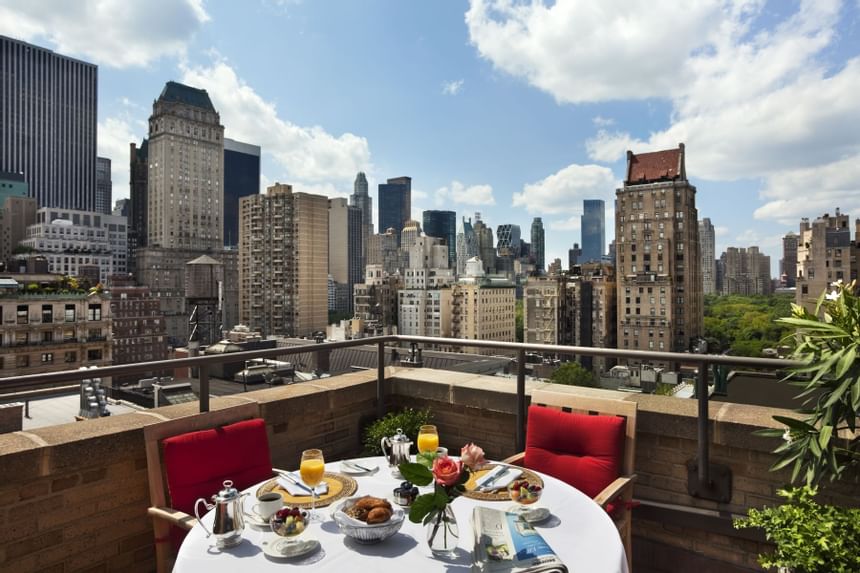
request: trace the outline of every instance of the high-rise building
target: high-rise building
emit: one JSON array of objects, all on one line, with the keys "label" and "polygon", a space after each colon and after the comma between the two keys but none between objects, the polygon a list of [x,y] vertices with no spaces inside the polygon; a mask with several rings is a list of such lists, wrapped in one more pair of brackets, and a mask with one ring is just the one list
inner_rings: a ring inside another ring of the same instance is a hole
[{"label": "high-rise building", "polygon": [[239,279],[241,285],[240,298],[240,321],[253,330],[259,330],[263,335],[310,336],[319,331],[325,331],[328,319],[328,233],[329,199],[324,196],[293,192],[291,186],[275,183],[266,193],[247,196],[240,199]]},{"label": "high-rise building", "polygon": [[519,225],[513,224],[503,224],[498,226],[496,231],[497,249],[499,255],[502,256],[504,252],[517,257],[520,255],[521,247],[521,229]]},{"label": "high-rise building", "polygon": [[7,197],[27,197],[29,187],[24,178],[23,174],[0,172],[0,208]]},{"label": "high-rise building", "polygon": [[443,240],[448,249],[449,268],[456,268],[457,255],[456,246],[456,214],[454,211],[436,210],[428,210],[423,212],[423,231],[426,236],[439,238]]},{"label": "high-rise building", "polygon": [[780,262],[780,282],[783,287],[792,288],[796,286],[797,270],[798,240],[799,236],[791,231],[782,238],[783,250],[783,256]]},{"label": "high-rise building", "polygon": [[54,207],[90,211],[95,210],[96,192],[97,103],[98,70],[96,65],[57,54],[50,50],[0,35],[0,157],[0,171],[22,174],[29,187],[30,196],[36,199],[39,207]]},{"label": "high-rise building", "polygon": [[[484,276],[481,262],[473,258],[467,265],[467,270],[457,283],[452,286],[451,311],[452,315],[451,326],[451,337],[456,338],[478,340],[491,340],[515,343],[516,331],[515,311],[516,305],[516,286],[512,281],[501,278]],[[468,352],[498,354],[498,350],[488,350],[472,349]]]},{"label": "high-rise building", "polygon": [[572,248],[568,252],[568,269],[572,271],[575,266],[582,260],[582,256],[583,252],[578,243],[574,243]]},{"label": "high-rise building", "polygon": [[448,253],[447,248],[440,239],[433,237],[419,237],[409,249],[409,264],[404,273],[404,288],[398,292],[399,307],[398,316],[398,332],[403,334],[442,337],[450,336],[451,328],[451,291],[448,287],[454,280],[454,271],[448,268]]},{"label": "high-rise building", "polygon": [[492,228],[484,223],[479,212],[475,212],[475,221],[473,228],[477,246],[477,255],[483,263],[485,274],[492,274],[496,273],[496,254]]},{"label": "high-rise building", "polygon": [[772,293],[772,285],[770,273],[770,257],[761,253],[756,245],[748,248],[729,247],[720,257],[723,271],[722,282],[720,294],[727,295],[735,294],[746,295],[766,295]]},{"label": "high-rise building", "polygon": [[36,222],[37,204],[35,198],[17,195],[10,195],[0,205],[0,264],[6,264],[19,244],[26,239],[28,227]]},{"label": "high-rise building", "polygon": [[228,247],[234,247],[238,245],[238,227],[239,198],[260,193],[260,160],[261,150],[258,146],[224,138],[224,233],[223,246]]},{"label": "high-rise building", "polygon": [[703,218],[699,223],[699,238],[701,257],[702,281],[702,290],[703,294],[707,295],[716,293],[716,275],[715,240],[715,230],[709,218]]},{"label": "high-rise building", "polygon": [[583,214],[581,218],[582,252],[582,262],[601,261],[605,250],[606,241],[605,232],[605,204],[604,200],[590,199],[583,200]]},{"label": "high-rise building", "polygon": [[[166,325],[161,313],[159,301],[152,295],[148,287],[132,286],[119,286],[113,285],[110,290],[111,295],[110,304],[112,320],[113,350],[113,365],[167,360],[167,346]],[[134,375],[127,377],[129,381],[145,377],[145,375]],[[114,385],[123,380],[114,378]]]},{"label": "high-rise building", "polygon": [[409,219],[404,224],[400,234],[400,247],[404,252],[403,264],[399,265],[402,267],[408,265],[408,251],[416,242],[421,236],[421,226],[419,222],[411,219]]},{"label": "high-rise building", "polygon": [[361,265],[361,255],[363,250],[362,237],[362,213],[358,207],[349,206],[346,198],[334,198],[329,200],[328,241],[328,271],[333,281],[334,303],[329,305],[329,309],[352,314],[354,285],[363,281],[363,271]]},{"label": "high-rise building", "polygon": [[388,228],[393,228],[398,238],[399,247],[400,234],[406,221],[411,219],[411,177],[399,177],[388,179],[386,184],[378,184],[378,208],[379,234],[384,233]]},{"label": "high-rise building", "polygon": [[[354,191],[350,198],[350,206],[358,208],[362,215],[362,251],[361,258],[362,276],[364,272],[364,267],[367,263],[367,252],[369,237],[374,234],[374,227],[372,219],[372,197],[369,196],[369,187],[367,179],[364,172],[358,172],[354,182]],[[381,234],[386,229],[380,229]]]},{"label": "high-rise building", "polygon": [[797,256],[796,303],[803,306],[810,312],[814,312],[817,300],[832,282],[841,280],[847,283],[858,279],[858,270],[860,263],[860,219],[855,221],[855,229],[854,242],[851,238],[850,218],[837,207],[834,217],[827,213],[811,222],[805,218],[801,220]]},{"label": "high-rise building", "polygon": [[120,199],[115,202],[113,209],[111,213],[113,215],[126,217],[128,221],[130,214],[130,208],[131,204],[130,199]]},{"label": "high-rise building", "polygon": [[172,249],[186,249],[203,251],[223,248],[224,214],[223,166],[224,156],[223,127],[220,123],[220,117],[206,91],[170,81],[153,105],[153,112],[149,119],[149,134],[148,153],[149,167],[147,189],[148,212],[147,229],[147,246]]},{"label": "high-rise building", "polygon": [[149,166],[148,159],[148,139],[143,139],[140,148],[134,143],[130,143],[130,178],[129,183],[130,187],[129,200],[128,227],[128,272],[136,276],[138,271],[137,258],[137,250],[147,246],[148,195],[147,191]]},{"label": "high-rise building", "polygon": [[112,207],[112,189],[111,166],[111,160],[107,158],[97,157],[96,162],[96,190],[94,211],[99,213],[110,214]]},{"label": "high-rise building", "polygon": [[466,261],[474,257],[478,256],[478,250],[477,239],[471,222],[471,218],[462,217],[462,221],[458,224],[457,243],[457,263],[456,267],[458,276],[463,274],[465,270]]},{"label": "high-rise building", "polygon": [[402,276],[398,274],[389,274],[385,272],[381,264],[367,264],[364,282],[355,285],[354,294],[354,316],[367,322],[366,331],[371,334],[381,334],[391,330],[398,325],[398,318],[399,306],[398,293],[403,287]]},{"label": "high-rise building", "polygon": [[680,144],[678,148],[636,155],[628,150],[626,174],[622,188],[616,190],[615,224],[617,292],[618,348],[684,352],[703,335],[703,299],[701,287],[700,249],[698,239],[698,215],[695,203],[696,188],[687,181],[684,145]]},{"label": "high-rise building", "polygon": [[541,217],[534,217],[531,227],[531,246],[535,264],[535,271],[539,274],[545,273],[545,233]]}]

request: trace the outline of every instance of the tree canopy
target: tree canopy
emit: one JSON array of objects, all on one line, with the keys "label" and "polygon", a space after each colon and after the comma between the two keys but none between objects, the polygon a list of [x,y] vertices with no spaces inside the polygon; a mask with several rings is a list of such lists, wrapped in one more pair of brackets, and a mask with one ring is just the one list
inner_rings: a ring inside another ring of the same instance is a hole
[{"label": "tree canopy", "polygon": [[791,329],[774,321],[779,318],[790,316],[793,297],[789,293],[769,296],[747,296],[737,295],[719,296],[709,295],[705,297],[704,322],[705,337],[709,345],[709,352],[720,353],[730,350],[732,355],[747,356],[760,356],[763,348],[775,348],[784,343],[783,338],[793,333]]},{"label": "tree canopy", "polygon": [[551,382],[561,384],[577,386],[598,387],[598,382],[592,372],[586,369],[576,362],[568,362],[562,364],[559,368],[554,371],[550,379]]}]

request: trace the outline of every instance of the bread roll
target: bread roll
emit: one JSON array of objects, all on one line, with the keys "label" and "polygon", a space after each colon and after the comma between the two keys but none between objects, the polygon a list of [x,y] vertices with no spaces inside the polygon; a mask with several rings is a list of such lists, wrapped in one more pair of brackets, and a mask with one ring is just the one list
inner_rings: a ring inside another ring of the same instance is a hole
[{"label": "bread roll", "polygon": [[367,517],[367,524],[375,524],[382,523],[387,521],[391,518],[392,514],[391,509],[381,506],[372,509],[368,512]]}]

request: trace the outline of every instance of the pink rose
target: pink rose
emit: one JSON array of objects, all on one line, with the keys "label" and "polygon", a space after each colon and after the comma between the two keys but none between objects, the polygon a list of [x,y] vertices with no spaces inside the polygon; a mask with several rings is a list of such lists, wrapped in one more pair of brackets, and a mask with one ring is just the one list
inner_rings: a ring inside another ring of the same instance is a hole
[{"label": "pink rose", "polygon": [[461,451],[460,458],[462,463],[471,470],[474,471],[480,468],[486,464],[484,451],[479,447],[470,442],[462,448]]},{"label": "pink rose", "polygon": [[462,470],[462,462],[458,462],[447,456],[436,458],[433,463],[432,472],[437,483],[443,486],[451,486],[457,483],[460,477]]}]

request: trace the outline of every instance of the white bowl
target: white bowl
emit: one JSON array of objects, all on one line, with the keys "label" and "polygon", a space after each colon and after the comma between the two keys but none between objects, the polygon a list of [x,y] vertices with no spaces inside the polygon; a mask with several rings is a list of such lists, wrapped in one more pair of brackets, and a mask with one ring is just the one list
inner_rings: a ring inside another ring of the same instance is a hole
[{"label": "white bowl", "polygon": [[364,496],[349,498],[338,504],[333,509],[331,516],[344,534],[361,544],[371,544],[378,543],[394,535],[401,527],[405,518],[405,512],[396,505],[392,503],[392,516],[387,522],[376,524],[367,524],[348,516],[344,511],[353,505],[356,501]]}]

